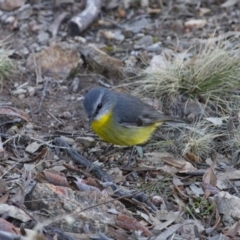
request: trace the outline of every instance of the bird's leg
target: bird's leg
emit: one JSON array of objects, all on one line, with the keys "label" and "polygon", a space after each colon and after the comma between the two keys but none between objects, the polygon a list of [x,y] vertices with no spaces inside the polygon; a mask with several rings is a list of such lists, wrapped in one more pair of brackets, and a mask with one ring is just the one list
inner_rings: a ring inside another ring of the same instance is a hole
[{"label": "bird's leg", "polygon": [[125,164],[124,168],[129,168],[132,163],[135,159],[133,159],[134,152],[136,148],[135,149],[135,145],[134,147],[133,145],[130,156],[129,157],[128,162]]}]

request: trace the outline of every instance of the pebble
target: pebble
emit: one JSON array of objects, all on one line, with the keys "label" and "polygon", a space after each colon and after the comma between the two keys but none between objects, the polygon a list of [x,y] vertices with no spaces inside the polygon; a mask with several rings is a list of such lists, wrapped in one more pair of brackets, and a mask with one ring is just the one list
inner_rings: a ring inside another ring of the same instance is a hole
[{"label": "pebble", "polygon": [[43,44],[47,42],[49,39],[49,34],[46,32],[41,31],[38,35],[37,38],[39,43]]},{"label": "pebble", "polygon": [[17,16],[18,20],[22,20],[29,19],[31,16],[33,12],[33,10],[30,4],[26,4],[22,6],[18,11],[18,12]]},{"label": "pebble", "polygon": [[77,77],[76,76],[73,80],[71,86],[72,84],[72,91],[75,93],[78,91],[80,83],[80,79]]},{"label": "pebble", "polygon": [[67,143],[67,144],[72,145],[74,144],[75,140],[72,138],[70,138],[65,136],[61,136],[61,139]]},{"label": "pebble", "polygon": [[5,13],[1,15],[1,21],[5,23],[7,18],[13,16],[8,13]]},{"label": "pebble", "polygon": [[33,130],[33,124],[31,123],[27,123],[25,126],[26,129],[29,130]]},{"label": "pebble", "polygon": [[83,37],[79,36],[75,36],[74,39],[75,40],[82,44],[86,44],[87,42],[87,40]]},{"label": "pebble", "polygon": [[162,49],[162,42],[158,42],[150,46],[147,46],[145,49],[145,50],[151,52],[160,52]]},{"label": "pebble", "polygon": [[115,30],[114,35],[114,39],[117,40],[121,42],[125,40],[125,35],[121,33],[123,32],[120,30]]},{"label": "pebble", "polygon": [[69,119],[73,116],[72,115],[69,111],[65,111],[64,113],[63,111],[63,116],[65,119]]},{"label": "pebble", "polygon": [[54,155],[53,159],[57,161],[57,160],[61,159],[56,155]]},{"label": "pebble", "polygon": [[37,52],[41,50],[41,48],[38,43],[32,43],[34,44],[30,45],[30,49],[34,52],[36,51]]},{"label": "pebble", "polygon": [[153,44],[153,40],[151,35],[148,35],[144,36],[137,41],[135,43],[134,47],[135,49],[144,48],[147,46],[149,46]]},{"label": "pebble", "polygon": [[25,98],[25,94],[20,94],[19,96],[18,94],[18,99],[20,99],[21,100]]},{"label": "pebble", "polygon": [[27,89],[27,90],[29,94],[29,96],[32,96],[30,97],[34,96],[35,92],[35,88],[31,86],[30,85]]},{"label": "pebble", "polygon": [[82,152],[84,149],[83,145],[78,143],[76,143],[72,145],[72,148],[78,152]]},{"label": "pebble", "polygon": [[61,91],[65,92],[69,92],[67,91],[69,90],[67,86],[62,86],[60,87]]},{"label": "pebble", "polygon": [[27,152],[31,153],[35,153],[41,146],[42,145],[36,142],[33,142],[27,146],[25,150]]},{"label": "pebble", "polygon": [[76,139],[76,143],[77,142],[81,144],[85,147],[87,148],[89,147],[93,147],[95,144],[95,139],[91,137],[77,137]]},{"label": "pebble", "polygon": [[22,55],[26,56],[29,55],[29,51],[27,47],[22,47],[24,48],[20,49],[20,51],[19,51]]},{"label": "pebble", "polygon": [[14,16],[10,16],[6,18],[5,22],[8,23],[13,23],[15,21],[15,17]]}]

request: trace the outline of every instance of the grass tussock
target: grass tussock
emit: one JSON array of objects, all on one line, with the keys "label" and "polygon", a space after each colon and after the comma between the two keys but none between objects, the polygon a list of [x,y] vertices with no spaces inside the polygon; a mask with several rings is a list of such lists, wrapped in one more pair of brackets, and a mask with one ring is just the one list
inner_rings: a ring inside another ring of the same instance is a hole
[{"label": "grass tussock", "polygon": [[180,127],[166,126],[164,131],[168,133],[167,140],[163,141],[155,142],[154,145],[158,150],[163,151],[171,151],[176,154],[181,154],[179,155],[185,156],[188,154],[193,154],[200,159],[204,159],[209,156],[212,151],[217,146],[216,140],[220,138],[221,136],[217,130],[215,126],[204,121],[199,121],[191,126],[189,125],[182,126]]},{"label": "grass tussock", "polygon": [[199,122],[192,127],[188,127],[188,128],[183,130],[178,139],[179,144],[179,148],[184,156],[189,153],[194,153],[197,157],[202,158],[206,158],[212,151],[215,147],[215,141],[219,136],[218,134],[211,125],[205,124],[203,122]]},{"label": "grass tussock", "polygon": [[[162,56],[158,66],[156,64],[145,69],[139,79],[129,84],[134,86],[135,93],[153,96],[159,98],[174,98],[181,94],[185,95],[191,98],[196,98],[200,96],[215,102],[222,104],[223,101],[233,96],[236,89],[240,89],[240,45],[229,48],[229,42],[223,42],[213,45],[210,40],[209,43],[203,46],[198,51],[193,51],[194,47],[183,54],[176,54],[173,59]],[[190,53],[192,52],[192,57],[188,62],[186,59]]]},{"label": "grass tussock", "polygon": [[[163,53],[159,56],[155,56],[148,67],[136,78],[131,80],[127,84],[132,91],[134,95],[143,96],[160,99],[163,105],[163,112],[165,108],[171,114],[175,114],[175,109],[179,116],[193,119],[192,124],[177,130],[169,129],[168,140],[164,142],[155,143],[156,148],[166,151],[169,150],[174,153],[185,155],[188,153],[192,153],[201,159],[208,157],[213,150],[226,155],[236,161],[240,158],[240,127],[230,135],[225,123],[218,126],[208,122],[203,118],[210,117],[218,117],[216,118],[229,117],[239,120],[240,98],[240,44],[233,39],[229,40],[225,40],[214,44],[211,38],[209,42],[199,47],[195,46],[183,53],[175,53],[168,55]],[[182,95],[186,100],[180,101]],[[204,109],[199,109],[200,105]]]},{"label": "grass tussock", "polygon": [[3,80],[8,77],[12,74],[15,68],[13,60],[9,57],[11,53],[12,52],[5,47],[6,45],[2,42],[0,42],[0,82],[1,84]]},{"label": "grass tussock", "polygon": [[234,128],[231,133],[230,133],[226,142],[225,145],[226,146],[228,147],[229,153],[230,151],[232,155],[232,159],[237,163],[240,163],[239,161],[240,157],[240,126],[239,126],[235,128]]}]

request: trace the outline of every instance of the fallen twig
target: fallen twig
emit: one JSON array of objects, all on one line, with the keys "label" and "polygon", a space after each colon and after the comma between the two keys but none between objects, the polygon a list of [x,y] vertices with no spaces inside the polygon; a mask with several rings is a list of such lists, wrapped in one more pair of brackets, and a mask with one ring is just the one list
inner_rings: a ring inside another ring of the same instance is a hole
[{"label": "fallen twig", "polygon": [[100,8],[101,4],[100,0],[86,0],[86,6],[84,10],[70,20],[68,28],[69,28],[69,33],[71,36],[75,36],[80,34],[82,32],[87,29],[90,24],[96,19],[100,11]]},{"label": "fallen twig", "polygon": [[47,86],[48,86],[49,79],[46,79],[45,84],[44,82],[44,87],[41,99],[39,105],[38,109],[37,109],[36,113],[39,113],[40,112],[42,107],[43,101],[46,95]]}]

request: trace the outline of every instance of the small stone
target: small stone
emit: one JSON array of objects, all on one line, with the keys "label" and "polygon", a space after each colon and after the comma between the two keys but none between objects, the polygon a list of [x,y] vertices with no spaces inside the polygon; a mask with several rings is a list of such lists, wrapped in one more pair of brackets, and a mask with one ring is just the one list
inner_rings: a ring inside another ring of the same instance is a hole
[{"label": "small stone", "polygon": [[36,43],[34,43],[31,45],[30,46],[31,51],[32,49],[32,52],[37,52],[41,50],[41,48],[38,43],[34,42]]},{"label": "small stone", "polygon": [[63,91],[67,92],[69,90],[67,86],[62,86],[59,88]]},{"label": "small stone", "polygon": [[9,14],[5,13],[1,15],[1,20],[2,22],[6,22],[6,20],[9,16]]},{"label": "small stone", "polygon": [[30,97],[34,96],[35,92],[35,88],[31,86],[29,86],[27,90],[29,94],[29,96],[32,96]]},{"label": "small stone", "polygon": [[25,98],[25,94],[20,94],[19,96],[18,94],[18,99],[20,99],[20,100]]},{"label": "small stone", "polygon": [[19,31],[21,31],[23,38],[25,35],[26,31],[28,31],[29,27],[27,23],[21,23],[19,27]]},{"label": "small stone", "polygon": [[23,4],[24,6],[25,0],[1,0],[0,2],[0,6],[1,10],[8,11],[12,11],[22,6]]},{"label": "small stone", "polygon": [[29,52],[28,48],[24,47],[21,49],[20,50],[21,54],[25,56],[29,55]]},{"label": "small stone", "polygon": [[71,87],[72,85],[72,91],[75,93],[78,91],[80,83],[80,79],[77,77],[75,77],[72,82]]},{"label": "small stone", "polygon": [[61,136],[61,139],[67,143],[67,144],[72,145],[74,144],[75,140],[72,138],[67,137],[63,136]]},{"label": "small stone", "polygon": [[14,22],[15,21],[15,17],[14,16],[11,16],[7,17],[5,21],[6,23],[10,23],[10,24]]},{"label": "small stone", "polygon": [[18,10],[18,14],[17,16],[18,20],[22,20],[29,19],[31,16],[33,12],[33,10],[30,4],[26,4],[24,5]]},{"label": "small stone", "polygon": [[75,36],[74,39],[75,40],[81,43],[82,44],[86,44],[87,42],[87,40],[83,37],[79,36]]},{"label": "small stone", "polygon": [[76,143],[77,142],[81,144],[87,148],[89,147],[93,147],[95,144],[95,139],[91,137],[79,137],[76,139]]},{"label": "small stone", "polygon": [[39,43],[43,44],[47,42],[49,39],[49,34],[46,32],[41,31],[38,35],[37,38]]},{"label": "small stone", "polygon": [[30,30],[35,32],[39,31],[43,29],[43,25],[42,25],[38,23],[34,20],[33,20],[29,23],[28,24],[30,28]]},{"label": "small stone", "polygon": [[36,142],[33,142],[27,146],[25,150],[27,151],[25,152],[34,153],[41,147],[41,146],[42,145]]},{"label": "small stone", "polygon": [[158,42],[150,46],[148,46],[144,49],[149,52],[161,52],[162,48],[162,42]]},{"label": "small stone", "polygon": [[64,113],[63,111],[63,116],[65,119],[69,119],[73,116],[72,115],[69,111],[65,111]]},{"label": "small stone", "polygon": [[54,155],[53,159],[55,160],[59,160],[59,157],[56,155]]},{"label": "small stone", "polygon": [[72,146],[72,148],[78,152],[80,152],[84,151],[84,146],[82,144],[78,143],[74,143]]},{"label": "small stone", "polygon": [[27,123],[25,126],[26,129],[29,130],[33,130],[33,124],[31,123]]},{"label": "small stone", "polygon": [[137,41],[136,42],[134,46],[135,49],[144,48],[147,46],[149,46],[153,44],[152,36],[151,35],[147,35],[143,37]]}]

